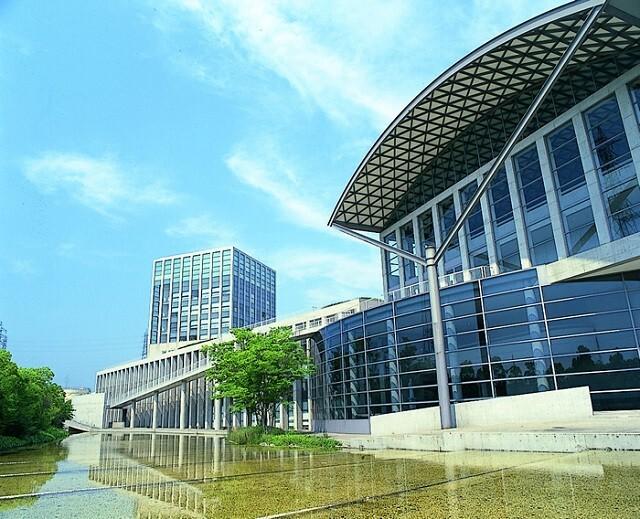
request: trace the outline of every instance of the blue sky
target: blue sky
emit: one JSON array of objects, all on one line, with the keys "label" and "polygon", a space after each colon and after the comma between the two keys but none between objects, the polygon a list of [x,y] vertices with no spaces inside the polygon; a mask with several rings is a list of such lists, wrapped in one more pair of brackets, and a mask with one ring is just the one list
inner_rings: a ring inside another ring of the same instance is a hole
[{"label": "blue sky", "polygon": [[378,252],[325,228],[331,210],[362,157],[395,115],[424,87],[451,64],[493,36],[561,2],[520,0],[307,2],[293,1],[157,1],[3,0],[0,7],[0,318],[8,329],[10,350],[19,364],[52,366],[60,384],[93,386],[95,370],[138,357],[146,325],[152,258],[232,243],[278,270],[278,316],[284,316],[342,299],[382,293]]}]

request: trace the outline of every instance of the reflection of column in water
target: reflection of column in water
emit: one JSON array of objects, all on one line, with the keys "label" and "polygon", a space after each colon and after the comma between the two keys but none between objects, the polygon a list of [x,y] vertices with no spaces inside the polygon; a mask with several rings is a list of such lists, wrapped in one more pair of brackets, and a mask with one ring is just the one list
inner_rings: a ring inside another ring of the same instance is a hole
[{"label": "reflection of column in water", "polygon": [[446,485],[447,490],[448,512],[448,517],[452,519],[460,517],[459,506],[457,491],[457,485],[456,481],[457,477],[456,472],[456,465],[454,455],[450,454],[444,453],[444,463],[445,477],[448,482]]},{"label": "reflection of column in water", "polygon": [[179,436],[178,455],[178,466],[180,469],[183,465],[185,450],[185,443],[186,437],[183,433]]},{"label": "reflection of column in water", "polygon": [[536,296],[538,288],[534,289],[528,289],[524,291],[525,302],[532,305],[526,307],[527,319],[531,324],[529,324],[529,333],[532,340],[531,346],[535,372],[538,391],[546,391],[550,389],[549,379],[546,376],[546,364],[543,358],[545,353],[544,347],[546,342],[544,328],[543,317],[538,307],[535,303],[539,300]]},{"label": "reflection of column in water", "polygon": [[218,474],[220,470],[220,466],[222,449],[222,437],[219,436],[215,436],[212,438],[213,442],[213,468],[214,474]]},{"label": "reflection of column in water", "polygon": [[155,460],[155,454],[156,448],[157,434],[153,433],[151,436],[150,449],[150,457],[153,463]]}]

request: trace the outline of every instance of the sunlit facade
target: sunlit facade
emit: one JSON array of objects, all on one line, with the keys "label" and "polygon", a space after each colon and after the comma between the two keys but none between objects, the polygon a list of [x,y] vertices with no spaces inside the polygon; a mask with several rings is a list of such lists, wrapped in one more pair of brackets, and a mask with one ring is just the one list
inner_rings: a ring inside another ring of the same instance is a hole
[{"label": "sunlit facade", "polygon": [[[640,408],[640,319],[636,300],[640,263],[640,28],[633,3],[612,1],[598,16],[594,27],[447,250],[439,264],[450,397],[455,402],[583,386],[590,388],[594,410]],[[517,26],[462,59],[418,95],[384,132],[359,166],[337,205],[329,224],[377,234],[384,244],[424,257],[427,245],[439,246],[467,204],[546,77],[591,10],[603,2],[584,0],[570,3]],[[326,327],[316,338],[315,356],[319,368],[312,386],[315,418],[322,421],[366,419],[370,416],[438,405],[438,399],[426,270],[400,255],[384,249],[381,253],[383,281],[388,303]]]},{"label": "sunlit facade", "polygon": [[149,344],[159,344],[211,339],[227,332],[232,328],[242,327],[274,319],[276,314],[276,274],[274,270],[234,247],[227,247],[161,258],[154,261],[150,302],[149,335]]}]

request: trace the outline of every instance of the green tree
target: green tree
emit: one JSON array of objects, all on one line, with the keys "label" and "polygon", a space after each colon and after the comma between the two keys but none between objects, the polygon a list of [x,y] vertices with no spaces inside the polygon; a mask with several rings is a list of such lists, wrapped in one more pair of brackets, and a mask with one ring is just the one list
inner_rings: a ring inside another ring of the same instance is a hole
[{"label": "green tree", "polygon": [[60,428],[65,420],[70,419],[73,413],[71,402],[66,401],[63,389],[53,382],[54,374],[49,368],[25,368],[17,366],[12,360],[9,352],[2,350],[0,354],[0,435],[19,437],[29,436],[53,426]]},{"label": "green tree", "polygon": [[244,329],[232,329],[235,339],[227,342],[204,345],[203,350],[213,364],[205,376],[215,384],[212,398],[233,398],[232,411],[237,412],[244,410],[254,415],[263,426],[267,426],[267,417],[269,409],[276,404],[287,401],[291,393],[292,383],[313,373],[314,367],[301,345],[291,337],[291,329],[287,327],[271,329],[268,333],[263,334]]}]

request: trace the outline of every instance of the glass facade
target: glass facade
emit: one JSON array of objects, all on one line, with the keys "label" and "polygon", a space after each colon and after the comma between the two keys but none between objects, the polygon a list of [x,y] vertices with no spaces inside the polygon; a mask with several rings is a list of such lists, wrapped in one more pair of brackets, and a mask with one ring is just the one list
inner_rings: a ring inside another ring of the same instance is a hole
[{"label": "glass facade", "polygon": [[[481,204],[479,202],[469,215],[465,223],[465,233],[470,264],[470,268],[488,265],[489,261],[487,247]],[[460,194],[462,208],[466,207],[477,190],[478,186],[477,182],[474,181],[461,189]]]},{"label": "glass facade", "polygon": [[497,264],[500,272],[507,272],[522,269],[521,261],[508,182],[505,168],[503,167],[495,175],[488,190],[488,196],[490,205],[491,221],[496,248]]},{"label": "glass facade", "polygon": [[154,261],[149,330],[149,344],[209,339],[227,332],[233,327],[240,327],[275,318],[276,305],[275,298],[275,271],[235,248],[229,248],[189,254],[178,257],[158,259]]},{"label": "glass facade", "polygon": [[[444,288],[441,293],[450,393],[454,402],[583,386],[590,386],[594,410],[640,408],[640,272],[539,286],[535,268]],[[312,386],[315,418],[320,419],[350,419],[437,405],[437,386],[429,300],[428,295],[422,294],[383,305],[345,318],[324,328],[315,338],[314,355],[317,369]]]},{"label": "glass facade", "polygon": [[556,191],[563,219],[565,238],[570,256],[579,253],[599,245],[597,232],[582,163],[573,124],[570,122],[548,135],[547,142]]},{"label": "glass facade", "polygon": [[612,96],[599,103],[585,114],[587,127],[593,154],[597,169],[608,215],[610,229],[614,240],[640,231],[640,191],[634,165],[631,158],[631,153],[616,98]]},{"label": "glass facade", "polygon": [[[443,280],[448,285],[470,279],[460,270],[491,264],[491,272],[504,273],[554,262],[561,258],[585,253],[602,245],[640,232],[640,186],[630,144],[640,139],[640,79],[636,78],[627,83],[602,92],[598,100],[584,106],[572,116],[559,114],[558,119],[518,146],[493,179],[482,200],[490,212],[485,222],[481,203],[469,215],[465,224],[445,253],[441,274],[456,274]],[[425,244],[434,242],[436,231],[441,241],[454,224],[458,210],[464,208],[476,190],[481,177],[477,170],[469,174],[474,180],[459,177],[458,182],[410,214],[412,220],[391,227],[380,234],[389,243],[400,243],[401,248],[425,256]],[[386,253],[388,290],[415,283],[417,279],[414,263]],[[619,103],[625,102],[622,113]],[[487,275],[485,269],[477,275]],[[634,111],[635,121],[628,108]]]},{"label": "glass facade", "polygon": [[557,260],[557,252],[552,228],[543,178],[536,145],[534,144],[514,156],[514,166],[520,192],[520,198],[522,205],[530,258],[533,265],[537,265],[551,262]]},{"label": "glass facade", "polygon": [[[451,196],[438,204],[438,210],[441,240],[445,239],[448,233],[455,223],[457,216],[453,196]],[[451,243],[445,252],[444,257],[444,273],[447,274],[462,271],[462,260],[458,236]]]}]

